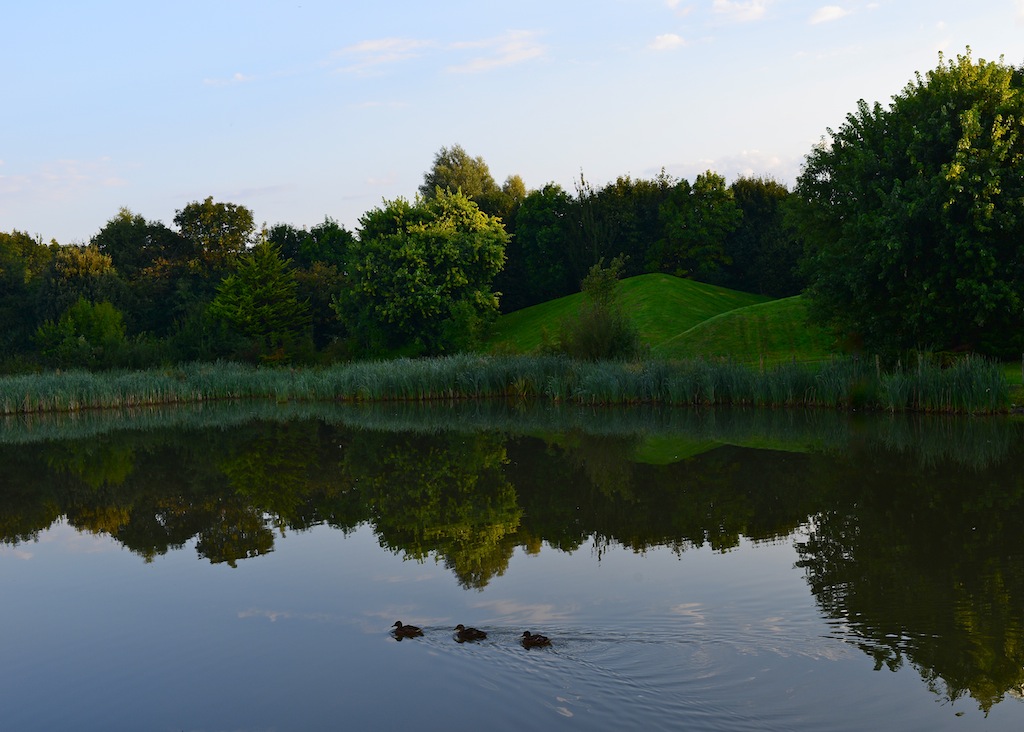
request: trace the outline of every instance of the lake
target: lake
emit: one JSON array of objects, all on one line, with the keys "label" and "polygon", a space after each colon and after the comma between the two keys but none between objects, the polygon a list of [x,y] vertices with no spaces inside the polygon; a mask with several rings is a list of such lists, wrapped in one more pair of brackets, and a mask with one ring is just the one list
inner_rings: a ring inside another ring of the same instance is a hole
[{"label": "lake", "polygon": [[[1001,418],[936,418],[763,410],[599,410],[499,404],[375,405],[224,404],[190,408],[33,417],[0,421],[0,654],[7,670],[0,688],[0,730],[356,730],[360,729],[813,730],[999,730],[1024,728],[1024,445],[1020,424]],[[396,619],[422,627],[424,636],[397,641],[388,633]],[[458,622],[488,631],[483,641],[459,643],[452,636]],[[524,629],[550,636],[549,648],[522,648]]]}]

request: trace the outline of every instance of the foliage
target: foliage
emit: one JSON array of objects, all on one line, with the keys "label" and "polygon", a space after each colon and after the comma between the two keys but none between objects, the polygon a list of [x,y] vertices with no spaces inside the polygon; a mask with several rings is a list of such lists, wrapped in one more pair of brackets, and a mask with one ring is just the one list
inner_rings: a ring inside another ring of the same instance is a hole
[{"label": "foliage", "polygon": [[818,407],[962,413],[988,413],[1007,409],[1009,388],[999,366],[979,358],[964,358],[950,368],[926,358],[907,369],[898,364],[889,372],[855,358],[815,364],[781,363],[761,369],[726,360],[647,361],[581,361],[558,355],[546,356],[486,357],[464,354],[456,356],[357,363],[307,370],[260,368],[229,363],[191,364],[171,369],[94,374],[83,372],[0,377],[0,414],[10,414],[198,402],[219,399],[323,400],[428,402],[438,400],[509,398],[519,400],[534,398],[581,405],[730,405]]},{"label": "foliage", "polygon": [[719,271],[709,278],[710,282],[739,290],[777,297],[787,297],[800,294],[805,284],[799,273],[799,261],[802,255],[802,246],[793,229],[787,224],[784,214],[791,194],[784,184],[769,178],[740,177],[728,187],[742,215],[740,225],[726,235],[723,242],[724,262]]},{"label": "foliage", "polygon": [[623,256],[626,262],[622,276],[634,276],[643,273],[645,260],[652,244],[664,236],[665,224],[661,211],[663,206],[669,201],[679,183],[663,170],[653,179],[633,179],[629,176],[620,176],[597,192],[596,204],[616,250],[613,254]]},{"label": "foliage", "polygon": [[288,361],[309,337],[310,320],[309,305],[297,298],[297,281],[288,261],[282,258],[279,248],[265,239],[240,258],[236,271],[225,278],[218,287],[216,296],[210,306],[210,311],[213,316],[224,320],[256,346],[256,354],[262,361]]},{"label": "foliage", "polygon": [[38,329],[35,338],[43,358],[49,366],[62,368],[77,367],[89,368],[108,365],[114,361],[118,351],[124,345],[125,333],[124,319],[120,311],[108,302],[93,303],[80,296],[78,301],[63,313],[57,322],[47,321]]},{"label": "foliage", "polygon": [[291,260],[297,268],[308,269],[317,263],[339,267],[344,267],[348,250],[355,238],[352,233],[329,217],[325,221],[309,229],[297,229],[287,224],[278,224],[270,228],[265,234],[266,239],[279,247],[283,257]]},{"label": "foliage", "polygon": [[504,311],[517,310],[575,292],[579,281],[571,275],[567,244],[573,228],[573,200],[558,184],[549,183],[542,188],[526,194],[515,215],[515,233],[508,246],[508,263],[499,276],[498,285],[503,292],[502,307]]},{"label": "foliage", "polygon": [[435,197],[411,202],[399,198],[363,215],[358,241],[352,245],[349,269],[350,287],[340,294],[336,309],[357,337],[361,347],[371,352],[407,348],[413,352],[436,353],[466,346],[452,337],[455,332],[472,335],[498,315],[498,294],[492,291],[492,282],[504,263],[504,249],[508,238],[499,220],[484,213],[463,194],[438,191]]},{"label": "foliage", "polygon": [[174,220],[182,236],[190,244],[199,264],[214,270],[220,270],[229,266],[237,256],[244,252],[251,242],[255,229],[253,215],[249,209],[239,204],[214,202],[211,195],[201,202],[192,202],[176,212]]},{"label": "foliage", "polygon": [[648,269],[658,271],[703,279],[714,273],[723,265],[730,263],[724,248],[725,238],[741,224],[742,214],[722,176],[709,170],[697,176],[692,185],[684,179],[674,186],[660,209],[660,216],[663,226],[663,237],[652,246],[648,256]]},{"label": "foliage", "polygon": [[51,250],[40,241],[22,232],[14,231],[9,234],[0,231],[0,352],[6,357],[29,349],[37,321],[35,310],[36,301],[35,294],[40,282],[39,276],[52,256]]},{"label": "foliage", "polygon": [[573,358],[594,361],[605,359],[629,359],[638,356],[642,350],[639,332],[635,324],[627,315],[619,300],[618,282],[625,264],[623,257],[615,257],[606,268],[602,260],[592,267],[582,284],[584,300],[580,310],[574,315],[564,319],[560,322],[555,342],[550,347],[555,352],[564,353]]},{"label": "foliage", "polygon": [[473,158],[459,144],[449,147],[443,147],[436,153],[432,167],[424,175],[424,182],[419,188],[419,194],[428,201],[440,192],[454,193],[459,192],[475,203],[484,213],[506,220],[525,195],[525,186],[519,176],[509,176],[502,187],[498,186],[483,158],[479,156]]},{"label": "foliage", "polygon": [[145,333],[160,336],[166,335],[172,327],[174,308],[168,306],[173,294],[172,277],[188,271],[189,245],[182,236],[158,222],[150,222],[126,208],[122,208],[92,239],[90,245],[109,257],[124,285],[123,306],[129,332],[134,334]]},{"label": "foliage", "polygon": [[53,255],[42,274],[38,295],[37,311],[41,320],[57,321],[69,308],[83,298],[90,302],[119,301],[123,295],[123,288],[110,257],[103,254],[94,246],[69,246],[55,247]]},{"label": "foliage", "polygon": [[1018,355],[1024,346],[1024,259],[1020,256],[1024,234],[1024,81],[1015,69],[1000,62],[973,61],[969,52],[918,76],[886,107],[861,101],[838,130],[829,130],[827,139],[808,155],[797,185],[796,219],[808,248],[809,297],[814,315],[823,323],[861,342],[868,351],[896,352],[909,348],[973,349],[992,354]]}]

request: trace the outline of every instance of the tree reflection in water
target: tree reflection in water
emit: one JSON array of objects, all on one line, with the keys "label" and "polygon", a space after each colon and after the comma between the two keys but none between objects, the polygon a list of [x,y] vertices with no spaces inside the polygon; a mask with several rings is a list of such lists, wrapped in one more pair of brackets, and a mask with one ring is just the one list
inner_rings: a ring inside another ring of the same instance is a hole
[{"label": "tree reflection in water", "polygon": [[986,711],[1007,694],[1018,694],[1024,681],[1024,482],[1019,430],[998,420],[852,419],[842,415],[775,413],[615,412],[608,415],[544,413],[490,417],[481,410],[443,422],[444,410],[426,409],[427,421],[417,427],[415,411],[402,407],[399,431],[388,430],[386,415],[370,410],[351,417],[215,422],[188,429],[92,429],[88,437],[38,439],[11,431],[0,446],[0,539],[9,545],[29,541],[61,518],[81,531],[108,535],[147,560],[193,542],[200,557],[230,565],[274,550],[275,537],[325,523],[345,532],[369,523],[383,548],[419,562],[433,557],[450,569],[462,587],[479,589],[506,571],[515,548],[571,551],[592,540],[599,549],[615,544],[638,551],[664,545],[680,553],[702,545],[724,552],[747,540],[778,541],[795,535],[799,564],[824,614],[836,621],[836,635],[872,656],[878,669],[912,665],[938,696],[952,701],[969,694]]}]

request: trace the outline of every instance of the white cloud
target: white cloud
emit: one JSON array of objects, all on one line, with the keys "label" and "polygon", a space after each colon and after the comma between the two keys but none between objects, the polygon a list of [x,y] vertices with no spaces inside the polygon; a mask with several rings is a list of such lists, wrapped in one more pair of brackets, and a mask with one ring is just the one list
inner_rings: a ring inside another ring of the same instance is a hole
[{"label": "white cloud", "polygon": [[713,0],[712,9],[714,13],[725,16],[729,20],[739,22],[747,22],[761,19],[766,13],[769,0]]},{"label": "white cloud", "polygon": [[835,21],[849,15],[850,11],[846,10],[839,6],[832,5],[819,8],[810,18],[809,23],[813,25],[822,23]]},{"label": "white cloud", "polygon": [[710,170],[724,176],[729,183],[740,177],[770,177],[791,187],[799,172],[803,157],[786,157],[757,150],[744,150],[738,153],[720,157],[689,161],[666,166],[666,170],[672,175],[693,181],[698,175]]},{"label": "white cloud", "polygon": [[355,62],[339,70],[346,72],[362,72],[375,67],[399,62],[419,57],[425,50],[437,45],[433,42],[428,40],[399,38],[386,38],[367,40],[347,47],[337,52],[335,56],[345,58],[354,58]]},{"label": "white cloud", "polygon": [[25,195],[37,196],[51,201],[64,199],[101,188],[123,187],[127,182],[117,171],[112,160],[105,157],[93,160],[64,159],[41,162],[36,169],[28,172],[0,176],[0,192],[6,196]]},{"label": "white cloud", "polygon": [[210,86],[225,86],[249,82],[253,81],[255,77],[249,76],[237,72],[227,79],[214,79],[208,78],[203,81],[204,84]]},{"label": "white cloud", "polygon": [[338,71],[352,73],[366,72],[374,68],[420,58],[428,54],[461,55],[469,59],[447,66],[446,71],[460,73],[478,73],[535,59],[544,55],[545,49],[536,39],[537,32],[512,30],[497,37],[479,40],[456,42],[446,44],[429,40],[401,38],[391,38],[368,40],[345,48],[333,54],[334,58],[353,59],[352,63],[342,67]]},{"label": "white cloud", "polygon": [[682,0],[665,0],[665,3],[668,8],[674,12],[674,14],[680,17],[684,17],[690,14],[693,9],[692,5],[681,6]]},{"label": "white cloud", "polygon": [[499,37],[477,41],[461,42],[452,44],[451,49],[458,51],[467,50],[480,52],[476,56],[465,63],[449,66],[448,71],[460,73],[478,73],[537,59],[544,55],[545,49],[536,39],[537,32],[512,30]]},{"label": "white cloud", "polygon": [[1020,25],[1024,25],[1024,0],[1017,0],[1016,4],[1017,6],[1017,11],[1016,24]]},{"label": "white cloud", "polygon": [[669,33],[657,36],[648,46],[651,50],[660,51],[664,51],[674,49],[686,45],[686,41],[677,34]]}]

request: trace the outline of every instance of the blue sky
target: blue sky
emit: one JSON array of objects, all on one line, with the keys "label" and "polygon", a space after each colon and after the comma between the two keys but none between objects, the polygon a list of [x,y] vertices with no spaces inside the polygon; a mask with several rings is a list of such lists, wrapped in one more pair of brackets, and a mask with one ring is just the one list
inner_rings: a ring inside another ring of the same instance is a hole
[{"label": "blue sky", "polygon": [[649,178],[662,169],[690,180],[708,168],[727,176],[768,175],[792,185],[804,156],[827,130],[840,125],[859,99],[886,102],[919,72],[936,67],[940,50],[953,57],[970,45],[974,57],[1024,64],[1024,0],[822,0],[552,0],[341,3],[309,0],[286,2],[211,0],[161,3],[36,1],[5,6],[0,61],[4,108],[0,139],[0,231],[21,230],[63,243],[88,241],[121,207],[170,225],[177,209],[207,196],[250,207],[258,222],[313,226],[329,216],[354,230],[362,213],[396,196],[412,197],[440,147],[456,144],[485,159],[497,182],[518,173],[530,189],[554,180],[570,191],[580,173],[598,187],[622,174]]}]

